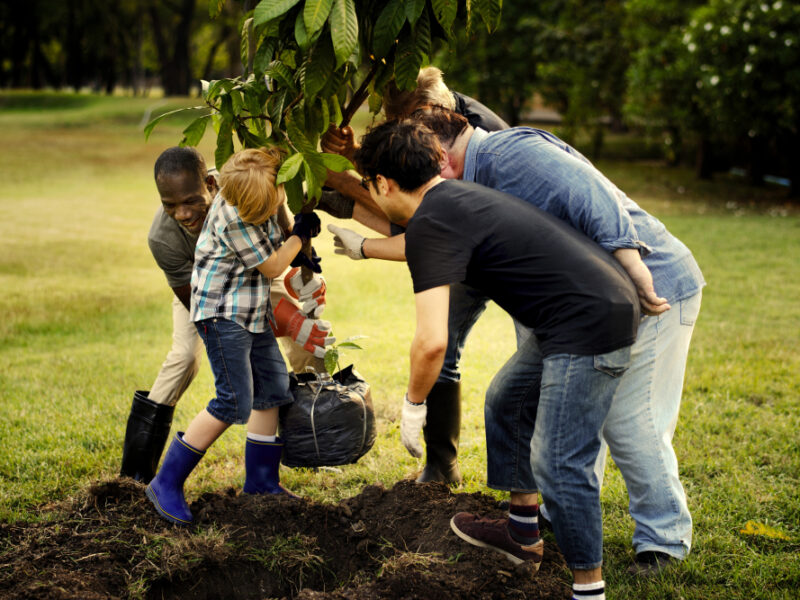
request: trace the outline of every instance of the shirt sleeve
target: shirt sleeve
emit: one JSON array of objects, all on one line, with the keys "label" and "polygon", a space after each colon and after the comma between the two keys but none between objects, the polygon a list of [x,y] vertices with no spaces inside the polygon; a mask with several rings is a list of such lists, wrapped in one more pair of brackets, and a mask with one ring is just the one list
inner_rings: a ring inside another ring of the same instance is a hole
[{"label": "shirt sleeve", "polygon": [[193,257],[190,259],[180,252],[177,252],[167,244],[152,239],[148,239],[148,243],[152,254],[157,264],[164,274],[168,284],[172,288],[180,287],[190,284],[193,266]]},{"label": "shirt sleeve", "polygon": [[471,255],[470,238],[451,229],[433,219],[418,216],[406,232],[406,259],[412,278],[414,292],[417,293],[443,285],[461,282],[466,278],[467,269]]},{"label": "shirt sleeve", "polygon": [[238,260],[248,269],[254,268],[268,259],[275,250],[267,235],[261,227],[243,222],[239,217],[226,224],[220,235],[223,242],[236,255]]},{"label": "shirt sleeve", "polygon": [[[520,164],[519,157],[521,148],[516,143],[508,145],[502,156],[493,153],[480,162],[493,172],[488,176],[501,187],[492,186],[527,200],[543,210],[569,223],[576,229],[584,233],[609,253],[622,248],[638,249],[643,257],[651,252],[647,244],[640,240],[632,219],[622,203],[625,195],[600,172],[580,155],[575,156],[549,139],[541,136],[531,135],[516,141],[528,148],[523,155],[530,157],[526,164]],[[479,174],[478,183],[483,178]]]}]

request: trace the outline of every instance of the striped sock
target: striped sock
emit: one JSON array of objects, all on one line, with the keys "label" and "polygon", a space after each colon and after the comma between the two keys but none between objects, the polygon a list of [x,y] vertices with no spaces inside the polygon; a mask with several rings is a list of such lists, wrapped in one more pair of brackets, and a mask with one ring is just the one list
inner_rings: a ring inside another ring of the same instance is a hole
[{"label": "striped sock", "polygon": [[523,545],[530,545],[536,543],[539,539],[538,516],[538,504],[528,505],[519,505],[511,504],[509,507],[509,516],[508,527],[511,537],[517,542]]},{"label": "striped sock", "polygon": [[573,596],[572,600],[605,600],[604,586],[604,582],[602,579],[601,581],[584,584],[580,584],[574,583],[572,587],[573,589]]}]

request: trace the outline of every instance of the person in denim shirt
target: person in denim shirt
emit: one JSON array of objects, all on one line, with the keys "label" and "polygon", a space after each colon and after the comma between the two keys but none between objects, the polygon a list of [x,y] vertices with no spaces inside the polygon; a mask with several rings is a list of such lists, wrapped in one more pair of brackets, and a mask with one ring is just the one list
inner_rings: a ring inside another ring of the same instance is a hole
[{"label": "person in denim shirt", "polygon": [[[683,559],[691,548],[692,524],[672,442],[677,422],[689,344],[700,307],[704,278],[690,250],[658,221],[625,195],[581,154],[549,132],[525,127],[490,133],[470,126],[463,118],[449,111],[433,109],[418,112],[414,117],[435,131],[447,154],[441,176],[473,181],[517,196],[571,224],[619,258],[618,251],[626,248],[640,253],[653,278],[630,273],[637,286],[644,314],[632,352],[632,365],[622,378],[602,433],[625,480],[630,498],[629,511],[636,525],[632,543],[638,556],[630,571],[643,574],[654,573],[673,559]],[[606,453],[603,448],[595,469],[598,480],[602,482]],[[533,332],[515,322],[519,343]],[[493,480],[493,467],[489,466],[489,481]]]}]

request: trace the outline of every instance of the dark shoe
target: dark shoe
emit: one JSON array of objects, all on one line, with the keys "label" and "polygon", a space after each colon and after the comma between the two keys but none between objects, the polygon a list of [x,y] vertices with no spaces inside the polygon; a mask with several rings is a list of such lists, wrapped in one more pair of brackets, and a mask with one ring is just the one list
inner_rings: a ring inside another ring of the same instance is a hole
[{"label": "dark shoe", "polygon": [[149,399],[147,391],[135,391],[129,417],[127,423],[120,474],[148,484],[153,479],[167,439],[169,435],[175,407],[156,403]]},{"label": "dark shoe", "polygon": [[461,417],[460,396],[460,382],[437,382],[427,397],[427,410],[426,423],[423,430],[426,447],[426,466],[416,480],[419,483],[435,481],[450,484],[458,484],[462,481],[457,459]]},{"label": "dark shoe", "polygon": [[645,551],[636,554],[635,560],[633,564],[629,566],[627,570],[629,574],[650,577],[657,575],[670,565],[678,560],[674,557],[665,553],[657,551]]},{"label": "dark shoe", "polygon": [[293,498],[300,497],[290,492],[279,483],[279,464],[284,443],[279,438],[274,442],[265,442],[257,441],[247,438],[245,452],[246,479],[242,492],[249,494],[285,494]]},{"label": "dark shoe", "polygon": [[186,443],[183,439],[183,432],[178,432],[172,442],[164,459],[163,463],[156,476],[146,488],[146,495],[163,518],[178,525],[189,525],[192,520],[192,515],[184,497],[183,486],[186,479],[204,455],[206,451],[201,451]]},{"label": "dark shoe", "polygon": [[451,528],[456,535],[475,546],[489,548],[500,552],[516,565],[528,563],[532,566],[534,572],[538,571],[543,557],[543,540],[539,539],[535,544],[524,546],[515,541],[511,536],[507,525],[508,519],[494,519],[482,518],[472,514],[463,512],[455,515],[450,522]]}]

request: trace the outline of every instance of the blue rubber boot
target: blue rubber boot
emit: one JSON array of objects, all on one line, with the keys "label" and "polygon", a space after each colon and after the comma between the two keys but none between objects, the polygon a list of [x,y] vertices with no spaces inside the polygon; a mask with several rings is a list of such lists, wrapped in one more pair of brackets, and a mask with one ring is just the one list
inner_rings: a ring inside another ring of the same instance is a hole
[{"label": "blue rubber boot", "polygon": [[184,496],[183,487],[185,480],[204,455],[206,451],[201,451],[186,443],[183,439],[183,433],[178,431],[169,448],[159,471],[146,489],[146,495],[163,518],[173,523],[184,526],[189,525],[192,520],[192,515]]},{"label": "blue rubber boot", "polygon": [[293,498],[300,498],[286,489],[279,483],[279,463],[282,452],[283,442],[278,438],[273,442],[262,442],[247,438],[245,452],[246,479],[242,492],[249,494],[285,494]]}]

